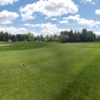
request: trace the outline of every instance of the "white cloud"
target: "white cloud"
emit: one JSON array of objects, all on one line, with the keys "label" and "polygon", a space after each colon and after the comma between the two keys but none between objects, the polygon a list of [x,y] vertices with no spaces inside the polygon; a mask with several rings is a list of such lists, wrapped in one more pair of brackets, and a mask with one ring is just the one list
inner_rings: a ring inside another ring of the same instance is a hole
[{"label": "white cloud", "polygon": [[65,24],[68,23],[68,20],[63,20],[58,22],[61,24]]},{"label": "white cloud", "polygon": [[0,26],[0,31],[7,32],[13,34],[24,34],[28,32],[29,31],[25,28],[18,28],[12,27]]},{"label": "white cloud", "polygon": [[[62,31],[67,29],[64,29],[58,28],[56,24],[47,23],[43,24],[31,24],[27,23],[29,24],[25,24],[25,26],[34,27],[35,28],[39,28],[39,27],[43,29],[41,30],[40,34],[47,35],[51,35],[55,33],[56,34],[58,34]],[[68,28],[68,30],[69,30],[69,29]]]},{"label": "white cloud", "polygon": [[100,25],[100,21],[89,20],[84,18],[80,18],[80,20],[78,22],[79,24],[84,25],[91,27],[98,25]]},{"label": "white cloud", "polygon": [[53,28],[51,27],[56,27],[56,25],[54,24],[49,23],[41,24],[31,24],[27,23],[26,25],[25,23],[25,26],[38,27],[45,28],[50,27]]},{"label": "white cloud", "polygon": [[100,9],[99,9],[94,12],[98,15],[100,15]]},{"label": "white cloud", "polygon": [[[100,25],[100,21],[96,21],[92,20],[88,19],[90,20],[83,18],[81,18],[79,14],[77,14],[73,16],[64,17],[62,21],[62,22],[66,22],[70,20],[78,22],[76,23],[79,24],[91,27],[98,25]],[[61,22],[60,20],[59,24]]]},{"label": "white cloud", "polygon": [[81,0],[81,2],[86,4],[89,3],[95,5],[95,2],[98,0]]},{"label": "white cloud", "polygon": [[100,35],[100,32],[98,31],[93,32],[97,35]]},{"label": "white cloud", "polygon": [[14,2],[18,2],[18,0],[0,0],[0,6],[8,5],[9,4],[13,4]]},{"label": "white cloud", "polygon": [[0,12],[0,24],[7,24],[14,23],[12,22],[20,16],[16,13],[14,12],[8,12],[7,10],[3,10],[5,11]]},{"label": "white cloud", "polygon": [[77,22],[82,25],[93,26],[95,25],[95,21],[92,20],[88,20],[84,18],[79,18],[81,19]]},{"label": "white cloud", "polygon": [[79,21],[80,20],[80,16],[81,15],[77,14],[73,16],[69,16],[62,19],[66,20],[70,20]]},{"label": "white cloud", "polygon": [[50,20],[55,21],[59,20],[56,18],[51,18]]},{"label": "white cloud", "polygon": [[24,7],[21,7],[20,9],[21,15],[23,19],[24,20],[28,20],[33,19],[33,15],[37,12],[38,12],[42,14],[48,16],[46,17],[61,16],[64,14],[69,14],[67,13],[73,14],[77,12],[78,12],[78,6],[74,4],[75,3],[71,0],[56,0],[58,1],[54,0],[41,0],[37,1],[37,2],[32,4],[28,4]]},{"label": "white cloud", "polygon": [[63,24],[68,23],[69,20],[78,21],[80,20],[80,16],[81,15],[77,14],[73,16],[64,17],[63,20],[59,21],[59,23]]}]

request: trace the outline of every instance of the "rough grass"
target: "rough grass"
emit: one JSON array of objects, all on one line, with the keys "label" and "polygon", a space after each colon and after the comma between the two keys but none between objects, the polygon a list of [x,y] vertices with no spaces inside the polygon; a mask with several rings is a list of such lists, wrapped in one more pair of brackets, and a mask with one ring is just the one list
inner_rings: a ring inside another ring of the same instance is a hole
[{"label": "rough grass", "polygon": [[[12,42],[10,43],[4,42],[0,42],[0,45],[2,46],[2,47],[0,47],[0,51],[12,51],[16,50],[14,51],[18,50],[16,51],[21,50],[26,50],[38,48],[44,47],[46,44],[46,43],[32,42],[14,42],[16,43]],[[1,45],[3,45],[5,45],[4,47]],[[10,44],[7,46],[6,45],[8,45],[6,44]]]},{"label": "rough grass", "polygon": [[[27,43],[14,43],[11,45],[3,47],[0,47],[0,100],[100,100],[100,69],[99,65],[100,57],[100,44],[98,43],[73,43],[69,44],[51,43],[32,43],[34,42],[29,43],[25,42]],[[22,66],[21,63],[25,63]]]}]

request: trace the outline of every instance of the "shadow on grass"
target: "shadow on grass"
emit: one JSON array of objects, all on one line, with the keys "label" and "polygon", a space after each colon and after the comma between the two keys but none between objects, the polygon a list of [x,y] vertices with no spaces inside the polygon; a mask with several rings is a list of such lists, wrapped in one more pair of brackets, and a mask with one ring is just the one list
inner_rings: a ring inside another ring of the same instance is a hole
[{"label": "shadow on grass", "polygon": [[86,69],[81,72],[72,83],[68,84],[67,85],[64,90],[62,90],[58,97],[55,98],[55,100],[100,100],[100,92],[99,94],[100,87],[99,82],[100,84],[100,74],[99,61],[100,57],[98,58],[97,58],[89,64],[87,65]]}]

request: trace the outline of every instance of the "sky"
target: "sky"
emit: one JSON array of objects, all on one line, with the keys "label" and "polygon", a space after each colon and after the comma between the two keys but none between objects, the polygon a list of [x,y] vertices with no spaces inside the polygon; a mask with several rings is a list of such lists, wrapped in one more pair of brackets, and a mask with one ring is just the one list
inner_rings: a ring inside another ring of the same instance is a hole
[{"label": "sky", "polygon": [[39,34],[47,35],[58,34],[62,31],[67,30],[81,31],[84,28],[88,29],[86,30],[91,30],[95,32],[96,34],[100,34],[100,0],[0,0],[0,31],[8,32],[12,34],[22,34],[26,33],[31,32],[35,35],[41,35]]}]

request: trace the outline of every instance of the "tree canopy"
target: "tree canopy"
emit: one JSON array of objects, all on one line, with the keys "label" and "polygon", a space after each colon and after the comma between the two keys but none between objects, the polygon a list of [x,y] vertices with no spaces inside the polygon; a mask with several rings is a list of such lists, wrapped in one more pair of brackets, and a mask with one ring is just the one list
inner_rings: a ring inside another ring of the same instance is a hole
[{"label": "tree canopy", "polygon": [[81,32],[75,32],[77,31],[73,32],[73,30],[67,31],[60,31],[62,32],[58,35],[56,34],[52,35],[48,35],[44,36],[41,34],[37,36],[36,36],[32,33],[28,32],[30,33],[24,34],[19,34],[13,35],[15,34],[10,34],[7,32],[2,32],[1,30],[0,35],[0,41],[10,41],[14,42],[19,41],[32,41],[47,42],[54,42],[52,41],[56,42],[60,42],[64,43],[69,42],[87,42],[100,41],[100,36],[96,36],[96,34],[92,31],[86,31],[88,30],[84,28]]}]

